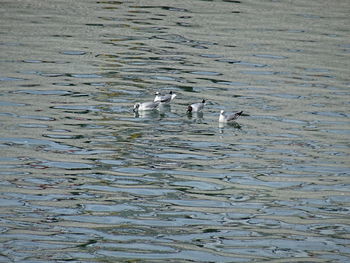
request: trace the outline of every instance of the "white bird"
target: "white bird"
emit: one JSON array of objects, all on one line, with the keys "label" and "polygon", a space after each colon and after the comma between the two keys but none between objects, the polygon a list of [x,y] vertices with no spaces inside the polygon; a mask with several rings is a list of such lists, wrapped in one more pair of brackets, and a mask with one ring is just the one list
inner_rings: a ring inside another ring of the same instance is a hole
[{"label": "white bird", "polygon": [[194,103],[188,106],[187,111],[189,113],[202,111],[203,107],[204,109],[205,103],[205,99],[203,99],[202,102],[196,103]]},{"label": "white bird", "polygon": [[230,122],[235,120],[240,116],[242,115],[243,111],[238,112],[234,113],[225,113],[225,111],[223,110],[221,110],[219,118],[219,122],[224,123]]},{"label": "white bird", "polygon": [[160,102],[156,101],[157,102],[150,102],[136,103],[134,106],[133,112],[134,110],[134,112],[139,111],[144,111],[153,110],[157,108],[159,106]]},{"label": "white bird", "polygon": [[177,95],[171,91],[168,93],[170,94],[162,95],[158,92],[156,92],[154,100],[154,102],[166,103],[170,103]]}]

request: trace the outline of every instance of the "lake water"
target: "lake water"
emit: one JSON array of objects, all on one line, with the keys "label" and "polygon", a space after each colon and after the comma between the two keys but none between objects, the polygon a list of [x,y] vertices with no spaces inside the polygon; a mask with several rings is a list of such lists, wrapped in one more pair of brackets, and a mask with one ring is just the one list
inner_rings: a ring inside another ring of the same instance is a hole
[{"label": "lake water", "polygon": [[[13,0],[1,2],[0,34],[0,262],[303,262],[350,262],[350,190],[349,186],[350,84],[350,2],[345,0],[327,1],[194,1],[82,1],[26,1]],[[153,113],[134,115],[132,109],[135,102],[153,100],[156,91],[177,93],[177,97],[171,105]],[[231,125],[219,126],[218,117],[221,109],[229,111],[243,110],[243,116]],[[207,99],[207,104],[202,114],[186,115],[187,104]]]}]

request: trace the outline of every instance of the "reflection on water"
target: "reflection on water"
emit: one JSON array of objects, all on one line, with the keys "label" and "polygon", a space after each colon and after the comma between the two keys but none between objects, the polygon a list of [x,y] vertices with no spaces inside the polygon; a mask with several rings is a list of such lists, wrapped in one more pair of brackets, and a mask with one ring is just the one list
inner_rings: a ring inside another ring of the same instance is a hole
[{"label": "reflection on water", "polygon": [[[347,1],[272,2],[214,1],[91,1],[29,2],[9,1],[2,4],[1,70],[0,77],[0,177],[1,262],[127,262],[137,260],[144,262],[234,262],[279,261],[348,262],[350,257],[348,245],[349,227],[349,76],[349,25]],[[155,91],[167,92],[173,90],[178,96],[171,104],[154,111],[133,113],[135,102],[153,100]],[[221,108],[230,111],[244,110],[244,115],[234,123],[222,125],[218,121]],[[187,105],[203,99],[209,101],[202,112],[187,114]]]}]

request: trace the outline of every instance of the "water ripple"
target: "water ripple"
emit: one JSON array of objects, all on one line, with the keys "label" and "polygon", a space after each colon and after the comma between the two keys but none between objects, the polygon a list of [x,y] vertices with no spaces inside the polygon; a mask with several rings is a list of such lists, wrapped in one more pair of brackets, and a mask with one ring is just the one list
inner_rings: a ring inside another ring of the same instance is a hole
[{"label": "water ripple", "polygon": [[[137,3],[128,1],[61,1],[45,1],[27,1],[24,6],[12,1],[3,1],[0,19],[2,30],[0,45],[2,49],[0,85],[0,150],[1,262],[131,262],[290,262],[348,262],[349,204],[349,85],[348,2],[343,0],[331,5],[318,0],[294,5],[287,1],[200,1],[192,2],[158,1]],[[152,101],[156,91],[163,93],[175,92],[177,97],[171,104],[149,113],[133,112],[133,104],[138,101]],[[244,111],[243,115],[232,125],[218,125],[218,117],[221,109],[229,111]],[[206,106],[200,114],[186,114],[187,106],[206,98]]]}]

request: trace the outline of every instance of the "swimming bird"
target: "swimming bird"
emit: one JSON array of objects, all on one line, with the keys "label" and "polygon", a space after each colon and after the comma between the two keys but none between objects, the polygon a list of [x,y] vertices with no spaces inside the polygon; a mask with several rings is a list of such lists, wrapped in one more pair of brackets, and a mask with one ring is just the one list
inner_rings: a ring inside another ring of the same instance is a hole
[{"label": "swimming bird", "polygon": [[171,91],[168,93],[170,94],[162,95],[158,92],[156,92],[154,100],[154,102],[158,102],[159,101],[161,103],[170,103],[177,95]]},{"label": "swimming bird", "polygon": [[205,99],[203,99],[202,102],[196,103],[194,103],[188,106],[187,111],[187,113],[197,112],[202,111],[203,107],[204,109],[205,103]]},{"label": "swimming bird", "polygon": [[136,103],[134,106],[133,112],[134,110],[134,112],[139,111],[144,111],[153,110],[157,108],[159,106],[160,102],[156,101],[157,102],[150,102]]},{"label": "swimming bird", "polygon": [[219,122],[224,123],[230,122],[235,120],[240,116],[242,115],[243,111],[238,112],[234,113],[225,113],[225,111],[223,110],[221,110],[219,118]]}]

